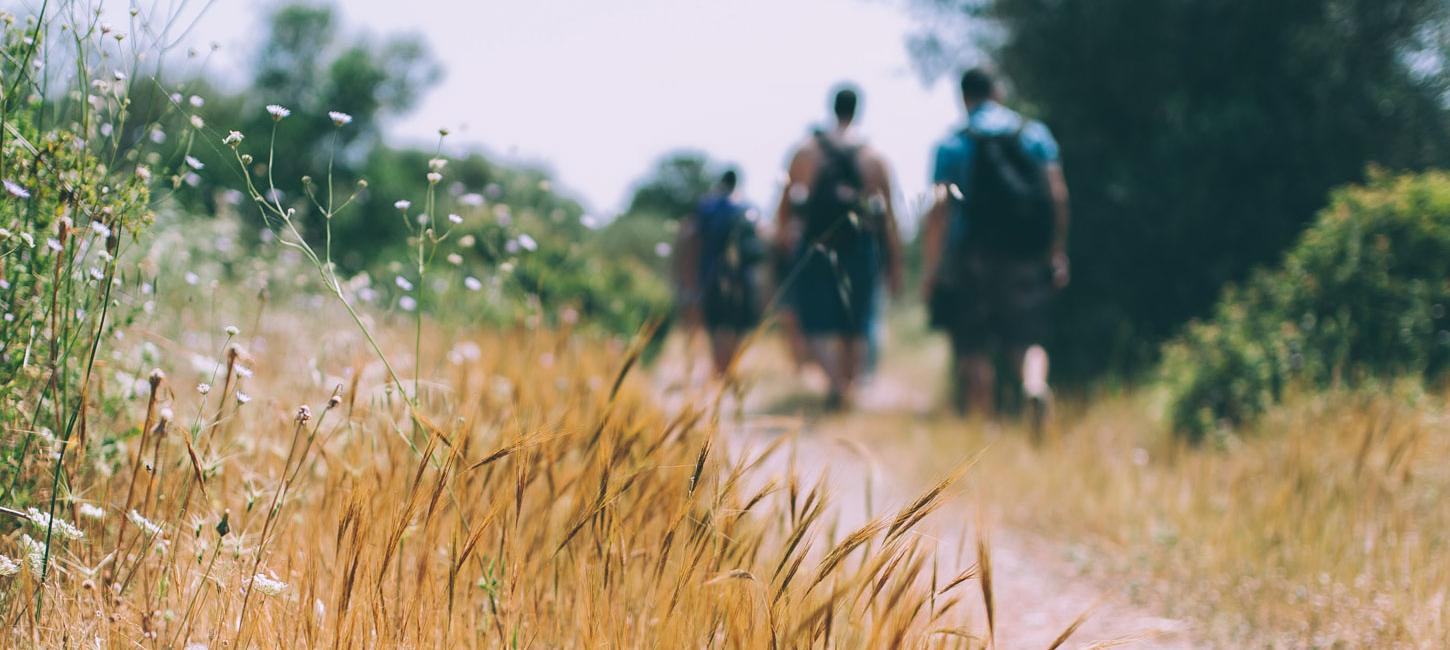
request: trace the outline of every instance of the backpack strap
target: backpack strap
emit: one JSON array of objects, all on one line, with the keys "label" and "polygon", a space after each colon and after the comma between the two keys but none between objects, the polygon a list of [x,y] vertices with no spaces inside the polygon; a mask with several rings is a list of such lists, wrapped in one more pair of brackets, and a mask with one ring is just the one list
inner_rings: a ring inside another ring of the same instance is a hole
[{"label": "backpack strap", "polygon": [[818,129],[813,132],[813,136],[827,159],[832,162],[843,161],[854,166],[858,164],[857,159],[861,146],[856,144],[842,144],[837,142],[823,130]]}]

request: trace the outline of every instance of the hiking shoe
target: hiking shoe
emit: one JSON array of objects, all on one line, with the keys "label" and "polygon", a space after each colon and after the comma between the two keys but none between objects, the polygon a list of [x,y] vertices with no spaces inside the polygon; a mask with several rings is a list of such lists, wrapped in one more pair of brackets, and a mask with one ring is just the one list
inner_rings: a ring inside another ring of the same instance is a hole
[{"label": "hiking shoe", "polygon": [[1030,432],[1034,442],[1039,443],[1043,441],[1048,423],[1050,419],[1053,406],[1053,398],[1051,390],[1047,389],[1026,395]]}]

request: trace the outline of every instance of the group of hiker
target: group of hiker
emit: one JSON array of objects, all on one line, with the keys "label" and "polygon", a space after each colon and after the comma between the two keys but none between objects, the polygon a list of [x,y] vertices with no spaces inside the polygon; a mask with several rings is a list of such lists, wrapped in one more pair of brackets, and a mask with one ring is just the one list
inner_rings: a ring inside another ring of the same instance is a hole
[{"label": "group of hiker", "polygon": [[[751,210],[737,197],[738,172],[729,170],[681,223],[675,249],[676,284],[682,313],[709,332],[716,373],[728,375],[744,335],[756,328],[767,305],[773,305],[799,363],[817,364],[828,381],[827,408],[848,408],[856,384],[878,353],[885,291],[896,297],[904,291],[903,250],[893,206],[893,188],[886,161],[853,129],[862,99],[854,88],[842,87],[832,95],[833,125],[814,130],[792,153],[770,236],[762,236]],[[977,67],[962,74],[959,87],[967,118],[936,146],[933,168],[933,202],[921,228],[922,290],[932,327],[947,334],[953,351],[953,402],[958,411],[990,415],[996,407],[998,361],[1011,370],[1033,418],[1040,424],[1051,403],[1045,342],[1050,333],[1050,298],[1068,283],[1068,197],[1056,143],[1047,127],[1002,105],[997,81],[989,71]]]}]

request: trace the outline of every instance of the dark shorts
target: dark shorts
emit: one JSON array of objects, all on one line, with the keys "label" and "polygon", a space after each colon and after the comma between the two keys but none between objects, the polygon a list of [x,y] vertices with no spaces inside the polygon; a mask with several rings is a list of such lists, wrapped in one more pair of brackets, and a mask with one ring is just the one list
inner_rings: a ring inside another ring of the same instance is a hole
[{"label": "dark shorts", "polygon": [[790,290],[794,309],[802,331],[808,336],[839,336],[864,337],[870,331],[875,314],[876,299],[881,271],[880,252],[872,239],[861,237],[840,246],[832,252],[818,247],[805,249],[800,252],[801,267]]},{"label": "dark shorts", "polygon": [[754,327],[758,323],[757,293],[754,286],[748,281],[737,283],[713,282],[707,286],[701,297],[702,314],[706,328],[711,331],[727,331],[744,332]]},{"label": "dark shorts", "polygon": [[970,253],[964,261],[964,278],[947,305],[936,307],[947,312],[940,318],[951,337],[954,350],[958,356],[969,354],[988,354],[1003,350],[1014,350],[1045,343],[1051,332],[1050,304],[1053,292],[1050,265],[1040,258],[1024,259],[1004,258]]}]

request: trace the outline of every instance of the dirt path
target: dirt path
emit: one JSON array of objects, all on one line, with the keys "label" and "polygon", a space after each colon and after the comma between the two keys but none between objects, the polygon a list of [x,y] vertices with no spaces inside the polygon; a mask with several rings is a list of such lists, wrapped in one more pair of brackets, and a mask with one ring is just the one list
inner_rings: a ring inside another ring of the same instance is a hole
[{"label": "dirt path", "polygon": [[[821,387],[819,378],[806,377],[803,385],[782,365],[784,350],[757,350],[747,374],[755,377],[742,404],[729,407],[736,416],[724,426],[730,447],[738,454],[762,446],[780,435],[795,434],[795,463],[805,479],[813,482],[825,472],[844,531],[907,503],[941,477],[915,469],[921,449],[901,449],[906,445],[878,443],[879,438],[863,431],[904,431],[927,423],[947,427],[933,411],[934,391],[921,388],[935,377],[909,359],[884,369],[863,392],[852,415],[826,417],[811,413]],[[953,575],[974,561],[979,532],[985,532],[993,567],[996,648],[1046,648],[1085,610],[1092,613],[1063,647],[1082,648],[1105,642],[1137,648],[1192,648],[1213,645],[1193,640],[1189,624],[1160,617],[1149,608],[1132,602],[1123,586],[1114,586],[1084,574],[1081,563],[1069,559],[1070,540],[1050,540],[1000,524],[1000,511],[991,504],[974,503],[969,495],[959,495],[926,522],[922,533],[936,538],[941,574]],[[683,397],[708,381],[704,367],[687,368],[676,353],[657,366],[655,380],[667,402]],[[778,453],[765,473],[784,470],[787,456]],[[985,612],[977,599],[976,621],[985,622]],[[977,531],[978,521],[986,521],[985,531]]]}]

